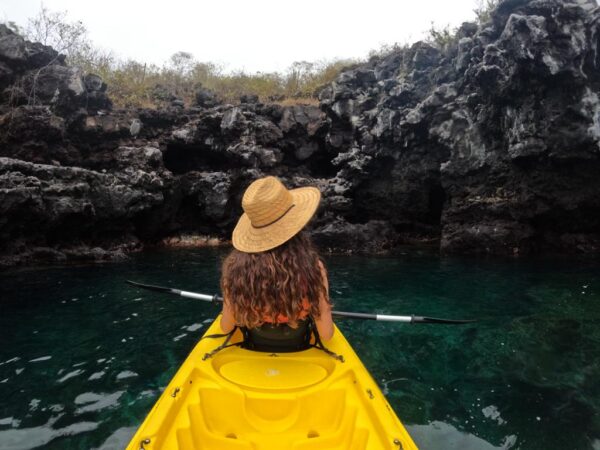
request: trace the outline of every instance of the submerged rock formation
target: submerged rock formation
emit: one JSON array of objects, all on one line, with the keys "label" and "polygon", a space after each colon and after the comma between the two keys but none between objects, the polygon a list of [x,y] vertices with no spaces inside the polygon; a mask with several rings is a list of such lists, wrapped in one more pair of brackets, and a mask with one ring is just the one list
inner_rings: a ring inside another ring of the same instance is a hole
[{"label": "submerged rock formation", "polygon": [[382,251],[407,242],[440,242],[441,251],[459,253],[523,254],[543,251],[599,252],[600,246],[600,148],[600,10],[593,0],[505,0],[493,11],[487,24],[463,23],[454,40],[441,46],[420,42],[341,73],[337,80],[320,91],[320,107],[261,104],[256,98],[245,97],[239,105],[221,105],[206,91],[199,92],[197,105],[187,108],[178,103],[167,109],[112,110],[102,79],[65,66],[63,58],[49,48],[26,41],[0,25],[0,256],[5,265],[43,258],[109,258],[168,237],[193,234],[227,237],[240,213],[240,197],[250,180],[266,174],[278,175],[290,186],[315,184],[324,192],[323,206],[313,225],[313,234],[322,247],[339,250]]}]

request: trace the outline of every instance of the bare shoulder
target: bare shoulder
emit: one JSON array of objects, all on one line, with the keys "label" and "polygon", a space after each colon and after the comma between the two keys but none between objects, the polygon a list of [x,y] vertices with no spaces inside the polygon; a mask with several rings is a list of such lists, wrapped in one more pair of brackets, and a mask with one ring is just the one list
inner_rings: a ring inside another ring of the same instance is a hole
[{"label": "bare shoulder", "polygon": [[323,262],[319,257],[318,262],[318,266],[321,271],[322,272],[327,273],[327,271]]},{"label": "bare shoulder", "polygon": [[318,261],[318,266],[320,270],[321,276],[325,283],[328,283],[328,273],[326,268],[324,264],[320,258]]}]

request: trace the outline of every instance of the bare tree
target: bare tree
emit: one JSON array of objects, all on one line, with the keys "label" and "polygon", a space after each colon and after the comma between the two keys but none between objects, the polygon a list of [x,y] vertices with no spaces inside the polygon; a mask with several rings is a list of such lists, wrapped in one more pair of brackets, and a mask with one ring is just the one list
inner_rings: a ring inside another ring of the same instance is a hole
[{"label": "bare tree", "polygon": [[288,95],[295,96],[300,95],[303,87],[315,72],[316,64],[308,61],[297,61],[292,63],[288,70],[286,82],[286,88]]},{"label": "bare tree", "polygon": [[26,37],[31,41],[38,42],[52,47],[60,53],[66,55],[69,60],[79,55],[83,55],[92,52],[92,45],[88,37],[87,29],[81,21],[69,22],[67,19],[67,11],[53,12],[42,5],[38,14],[33,18],[29,19],[25,32]]},{"label": "bare tree", "polygon": [[475,9],[473,11],[475,12],[478,22],[481,23],[487,22],[490,18],[491,11],[499,4],[499,0],[477,0]]},{"label": "bare tree", "polygon": [[193,69],[196,63],[192,54],[188,52],[180,51],[171,55],[169,62],[172,69],[180,76],[185,76],[189,74]]}]

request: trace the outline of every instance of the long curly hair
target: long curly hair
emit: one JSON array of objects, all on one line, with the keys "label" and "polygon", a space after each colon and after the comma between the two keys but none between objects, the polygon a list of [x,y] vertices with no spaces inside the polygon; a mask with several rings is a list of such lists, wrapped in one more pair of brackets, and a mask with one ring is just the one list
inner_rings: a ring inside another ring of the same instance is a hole
[{"label": "long curly hair", "polygon": [[221,287],[224,298],[233,311],[233,315],[238,325],[250,328],[259,326],[266,321],[276,323],[281,316],[287,317],[289,326],[295,327],[308,303],[308,313],[314,318],[320,317],[319,304],[321,296],[329,302],[326,283],[321,270],[322,262],[308,235],[301,231],[287,242],[271,250],[257,253],[245,253],[234,249],[225,259],[222,266]]}]

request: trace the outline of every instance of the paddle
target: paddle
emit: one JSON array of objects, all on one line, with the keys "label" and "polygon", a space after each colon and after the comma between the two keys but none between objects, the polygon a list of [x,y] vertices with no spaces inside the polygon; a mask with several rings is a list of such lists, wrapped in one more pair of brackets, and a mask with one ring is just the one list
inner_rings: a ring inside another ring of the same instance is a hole
[{"label": "paddle", "polygon": [[[369,320],[394,322],[415,323],[452,324],[463,324],[477,322],[473,319],[447,319],[413,315],[409,316],[389,315],[376,314],[352,312],[332,311],[332,316]],[[218,295],[209,295],[192,292],[166,287],[139,283],[126,279],[126,283],[136,287],[157,292],[166,293],[177,295],[182,297],[195,299],[214,303],[218,303],[223,301],[222,297]]]}]

